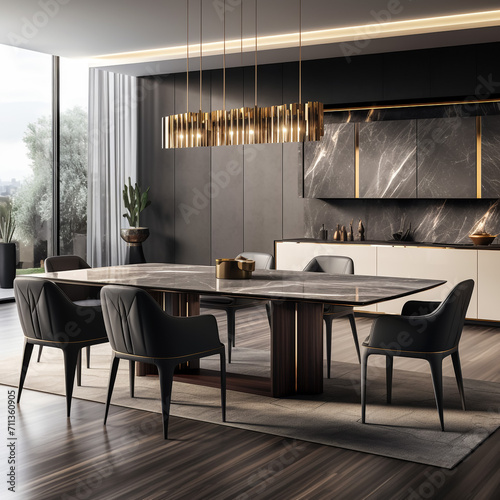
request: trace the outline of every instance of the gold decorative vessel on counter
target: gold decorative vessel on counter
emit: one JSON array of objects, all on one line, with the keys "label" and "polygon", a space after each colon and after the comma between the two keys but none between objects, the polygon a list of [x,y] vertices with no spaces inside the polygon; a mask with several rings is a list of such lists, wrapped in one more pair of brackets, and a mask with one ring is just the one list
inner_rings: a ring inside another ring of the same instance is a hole
[{"label": "gold decorative vessel on counter", "polygon": [[497,236],[498,235],[492,235],[486,232],[480,232],[482,233],[477,233],[469,235],[469,237],[472,241],[474,245],[480,245],[485,246],[491,244],[493,241]]},{"label": "gold decorative vessel on counter", "polygon": [[252,273],[255,269],[255,261],[241,257],[235,259],[229,258],[216,259],[216,278],[223,279],[249,279],[252,277]]}]

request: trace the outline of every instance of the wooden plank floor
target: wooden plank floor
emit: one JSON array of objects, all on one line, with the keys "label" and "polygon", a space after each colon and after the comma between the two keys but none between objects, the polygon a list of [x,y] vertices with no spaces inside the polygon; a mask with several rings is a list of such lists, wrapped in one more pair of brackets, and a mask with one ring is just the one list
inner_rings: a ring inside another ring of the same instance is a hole
[{"label": "wooden plank floor", "polygon": [[[500,431],[496,433],[452,471],[325,446],[179,418],[171,417],[170,440],[162,440],[160,416],[138,410],[115,408],[105,429],[102,424],[103,404],[74,400],[71,419],[66,419],[64,397],[26,390],[16,414],[18,473],[16,498],[29,499],[211,499],[388,499],[500,499]],[[475,326],[466,328],[462,348],[465,378],[499,379],[500,366],[493,360],[499,349],[500,330]],[[23,345],[14,305],[0,305],[2,356],[7,356]],[[245,316],[238,324],[236,349],[247,342],[255,348],[269,341],[265,320],[257,313],[257,326]],[[347,321],[338,320],[334,335],[335,355],[355,359],[354,349]],[[1,386],[0,420],[6,422],[7,387]],[[361,340],[369,329],[370,320],[362,318],[358,320]],[[5,479],[0,487],[0,498],[8,498]],[[221,336],[225,342],[224,319],[220,314]],[[0,454],[2,476],[6,468],[6,459]]]}]

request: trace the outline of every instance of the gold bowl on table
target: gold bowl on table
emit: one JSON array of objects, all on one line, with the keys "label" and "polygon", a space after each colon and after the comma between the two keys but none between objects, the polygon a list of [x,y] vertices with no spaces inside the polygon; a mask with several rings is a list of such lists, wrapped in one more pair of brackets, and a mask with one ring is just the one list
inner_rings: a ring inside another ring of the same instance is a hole
[{"label": "gold bowl on table", "polygon": [[255,261],[250,259],[245,259],[243,256],[236,259],[216,259],[216,278],[223,279],[249,279],[252,277],[252,273],[255,269]]}]

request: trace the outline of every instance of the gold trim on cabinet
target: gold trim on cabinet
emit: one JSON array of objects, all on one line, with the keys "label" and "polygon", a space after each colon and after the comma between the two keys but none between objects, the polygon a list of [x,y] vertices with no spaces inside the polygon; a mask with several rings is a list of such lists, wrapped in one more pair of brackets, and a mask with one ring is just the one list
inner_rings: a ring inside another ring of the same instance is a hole
[{"label": "gold trim on cabinet", "polygon": [[476,116],[476,156],[477,188],[477,198],[482,198],[482,157],[481,138],[482,134],[481,125],[482,124],[480,116]]},{"label": "gold trim on cabinet", "polygon": [[355,123],[355,132],[354,130],[355,138],[355,174],[354,172],[355,178],[354,177],[355,184],[355,198],[359,198],[359,142],[359,123]]},{"label": "gold trim on cabinet", "polygon": [[386,109],[405,108],[434,106],[453,105],[478,104],[500,102],[500,99],[489,99],[479,100],[475,99],[473,100],[450,101],[436,102],[432,102],[408,104],[380,105],[362,106],[343,108],[324,108],[323,112],[326,113],[350,111],[372,110],[379,109]]}]

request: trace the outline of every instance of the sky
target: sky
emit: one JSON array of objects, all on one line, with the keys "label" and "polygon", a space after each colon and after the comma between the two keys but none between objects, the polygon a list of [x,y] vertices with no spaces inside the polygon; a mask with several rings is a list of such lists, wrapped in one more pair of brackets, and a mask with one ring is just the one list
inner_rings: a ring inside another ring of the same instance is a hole
[{"label": "sky", "polygon": [[[28,125],[41,116],[51,116],[51,55],[30,51],[0,44],[0,65],[4,69],[0,83],[0,181],[4,182],[14,178],[20,181],[31,174],[30,162],[26,155],[26,148],[23,141],[23,137]],[[61,58],[60,64],[61,92],[61,111],[77,105],[88,108],[88,66],[86,62]]]}]

